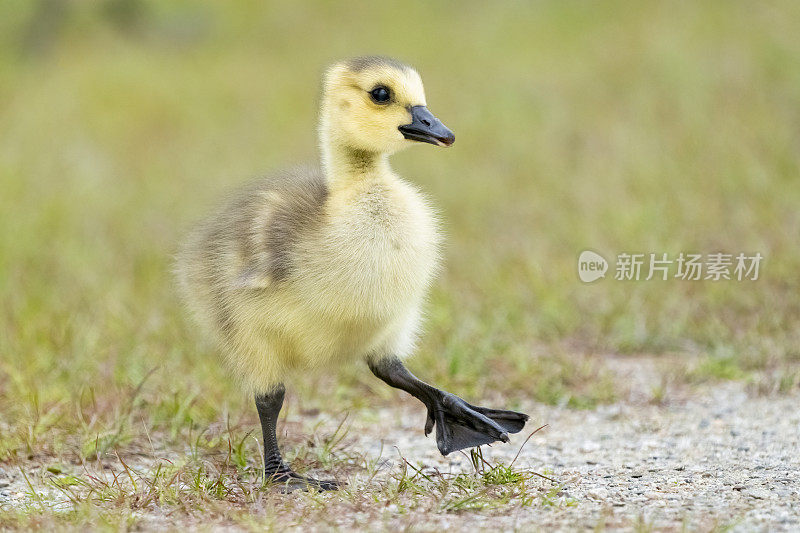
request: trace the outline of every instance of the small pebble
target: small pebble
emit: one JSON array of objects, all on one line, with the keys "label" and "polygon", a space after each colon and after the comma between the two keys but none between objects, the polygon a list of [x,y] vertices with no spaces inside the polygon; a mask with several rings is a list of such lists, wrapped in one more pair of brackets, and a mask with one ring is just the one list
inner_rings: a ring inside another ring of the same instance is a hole
[{"label": "small pebble", "polygon": [[589,491],[587,495],[591,498],[598,500],[606,500],[609,496],[609,490],[602,488],[596,488]]},{"label": "small pebble", "polygon": [[750,489],[744,492],[746,495],[756,499],[768,499],[770,496],[770,492],[764,489],[754,488],[755,489]]}]

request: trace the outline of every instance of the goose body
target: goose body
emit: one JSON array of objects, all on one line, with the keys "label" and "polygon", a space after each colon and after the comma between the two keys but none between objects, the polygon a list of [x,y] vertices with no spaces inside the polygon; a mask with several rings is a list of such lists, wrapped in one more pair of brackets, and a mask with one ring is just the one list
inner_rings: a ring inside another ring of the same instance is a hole
[{"label": "goose body", "polygon": [[439,233],[433,211],[419,191],[387,169],[376,170],[345,187],[331,187],[319,170],[303,169],[260,180],[237,193],[234,199],[197,229],[179,256],[182,291],[200,319],[222,343],[235,374],[253,391],[263,391],[303,371],[323,369],[373,354],[395,354],[403,359],[411,353],[417,333],[424,296],[438,264]]},{"label": "goose body", "polygon": [[507,438],[524,427],[527,414],[478,407],[416,379],[401,363],[412,352],[418,332],[425,295],[438,266],[440,237],[435,214],[422,192],[392,172],[387,156],[417,142],[449,147],[454,141],[453,133],[428,111],[421,79],[415,70],[390,58],[362,57],[336,63],[325,73],[319,123],[321,169],[299,169],[259,180],[236,192],[226,204],[193,231],[179,253],[176,267],[182,294],[202,326],[216,338],[234,374],[255,396],[264,439],[265,475],[274,481],[325,490],[337,488],[337,482],[317,480],[296,474],[281,458],[276,439],[276,424],[283,401],[285,381],[314,370],[334,370],[347,360],[363,359],[378,378],[417,397],[427,408],[425,435],[436,427],[437,445],[442,454]]}]

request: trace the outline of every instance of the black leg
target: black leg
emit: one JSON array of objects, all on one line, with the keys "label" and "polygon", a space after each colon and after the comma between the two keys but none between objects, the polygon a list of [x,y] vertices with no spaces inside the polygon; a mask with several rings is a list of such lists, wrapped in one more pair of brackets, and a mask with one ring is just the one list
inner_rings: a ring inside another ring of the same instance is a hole
[{"label": "black leg", "polygon": [[285,389],[283,384],[279,384],[272,391],[255,397],[255,401],[261,423],[264,448],[265,479],[272,482],[286,484],[288,489],[292,490],[298,488],[314,488],[318,490],[335,490],[339,487],[336,481],[321,481],[296,474],[283,460],[278,447],[276,430],[278,417],[283,404]]},{"label": "black leg", "polygon": [[391,386],[405,391],[419,399],[427,408],[427,418],[425,426],[425,435],[429,435],[435,424],[437,445],[443,455],[463,449],[499,441],[508,442],[508,433],[515,433],[521,431],[529,417],[525,414],[512,411],[490,409],[471,405],[455,395],[438,389],[423,382],[409,372],[397,357],[368,360],[369,367],[376,376]]},{"label": "black leg", "polygon": [[283,461],[277,443],[277,420],[282,407],[286,388],[281,383],[272,392],[262,395],[256,395],[255,400],[262,428],[264,451],[265,472],[267,477],[290,472],[290,468]]}]

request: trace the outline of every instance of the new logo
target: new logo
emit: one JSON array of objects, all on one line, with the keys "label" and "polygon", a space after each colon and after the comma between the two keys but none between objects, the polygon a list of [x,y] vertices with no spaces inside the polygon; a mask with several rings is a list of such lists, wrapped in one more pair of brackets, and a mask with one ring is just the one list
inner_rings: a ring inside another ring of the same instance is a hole
[{"label": "new logo", "polygon": [[580,255],[578,259],[578,274],[581,281],[589,283],[601,278],[605,277],[605,274],[608,269],[608,263],[601,255],[589,250],[585,250]]}]

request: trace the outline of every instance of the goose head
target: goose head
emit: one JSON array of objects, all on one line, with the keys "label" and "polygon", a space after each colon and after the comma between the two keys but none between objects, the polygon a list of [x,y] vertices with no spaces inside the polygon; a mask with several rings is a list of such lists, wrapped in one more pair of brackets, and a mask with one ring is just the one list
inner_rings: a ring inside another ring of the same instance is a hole
[{"label": "goose head", "polygon": [[355,58],[339,62],[331,66],[324,75],[320,123],[320,138],[324,152],[334,149],[343,149],[376,154],[390,154],[417,143],[427,143],[439,146],[451,146],[455,139],[454,134],[428,110],[422,80],[416,70],[393,59],[372,56]]}]

